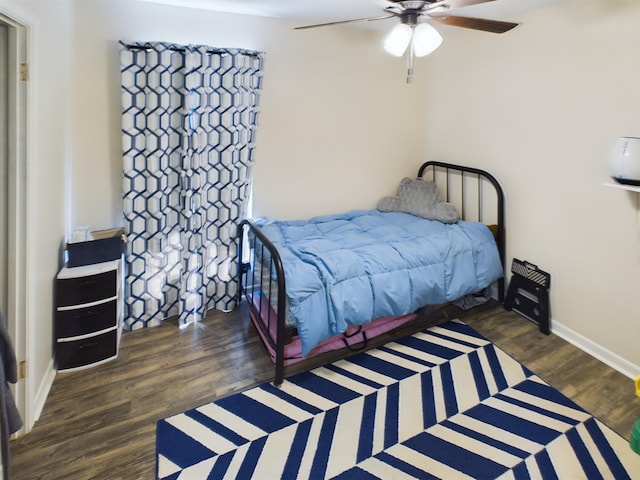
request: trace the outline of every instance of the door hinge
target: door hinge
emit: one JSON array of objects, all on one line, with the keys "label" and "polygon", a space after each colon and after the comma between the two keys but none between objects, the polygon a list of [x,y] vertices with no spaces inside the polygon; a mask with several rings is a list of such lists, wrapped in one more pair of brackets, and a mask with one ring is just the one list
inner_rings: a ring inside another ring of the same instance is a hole
[{"label": "door hinge", "polygon": [[19,379],[23,379],[26,378],[26,361],[20,361],[19,364]]},{"label": "door hinge", "polygon": [[19,73],[20,77],[20,81],[28,81],[29,73],[28,64],[26,63],[21,63],[20,66],[20,71]]}]

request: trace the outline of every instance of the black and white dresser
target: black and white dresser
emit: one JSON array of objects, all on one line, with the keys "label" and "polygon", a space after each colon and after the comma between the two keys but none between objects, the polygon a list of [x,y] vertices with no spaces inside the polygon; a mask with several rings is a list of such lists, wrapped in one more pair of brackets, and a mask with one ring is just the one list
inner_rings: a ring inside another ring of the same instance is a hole
[{"label": "black and white dresser", "polygon": [[121,332],[122,300],[121,286],[122,278],[122,259],[75,267],[62,267],[56,278],[56,306],[55,317],[56,361],[58,371],[70,371],[97,365],[116,358],[118,351]]}]

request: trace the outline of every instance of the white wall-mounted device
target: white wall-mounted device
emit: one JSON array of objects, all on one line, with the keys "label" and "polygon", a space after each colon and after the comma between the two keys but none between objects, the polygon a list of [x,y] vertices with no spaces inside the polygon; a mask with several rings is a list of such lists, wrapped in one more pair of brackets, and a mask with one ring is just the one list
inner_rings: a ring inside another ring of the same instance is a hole
[{"label": "white wall-mounted device", "polygon": [[610,153],[608,162],[610,175],[613,179],[622,184],[640,186],[640,138],[636,137],[620,137],[615,143]]}]

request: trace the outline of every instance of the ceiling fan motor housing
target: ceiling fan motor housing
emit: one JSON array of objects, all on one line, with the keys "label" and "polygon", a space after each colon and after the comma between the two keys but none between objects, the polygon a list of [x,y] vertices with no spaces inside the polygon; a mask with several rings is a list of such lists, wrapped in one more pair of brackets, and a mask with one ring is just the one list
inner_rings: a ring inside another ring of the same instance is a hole
[{"label": "ceiling fan motor housing", "polygon": [[420,14],[410,11],[408,12],[403,12],[400,16],[400,21],[403,23],[413,27],[413,26],[417,25]]}]

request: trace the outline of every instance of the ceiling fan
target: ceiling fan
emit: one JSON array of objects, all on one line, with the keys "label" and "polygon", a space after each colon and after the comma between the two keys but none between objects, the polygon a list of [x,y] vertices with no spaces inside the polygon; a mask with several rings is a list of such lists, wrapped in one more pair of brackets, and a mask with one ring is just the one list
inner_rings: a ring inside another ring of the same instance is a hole
[{"label": "ceiling fan", "polygon": [[413,57],[428,55],[437,49],[442,42],[442,37],[439,33],[430,23],[436,23],[500,34],[508,31],[519,25],[517,23],[453,15],[447,13],[451,10],[478,4],[491,2],[496,0],[386,0],[389,4],[384,10],[385,14],[380,16],[345,20],[297,27],[294,29],[299,30],[336,25],[359,22],[384,20],[397,17],[400,21],[385,39],[383,47],[390,54],[400,57],[408,50],[408,70],[407,83],[411,83],[413,75]]}]

